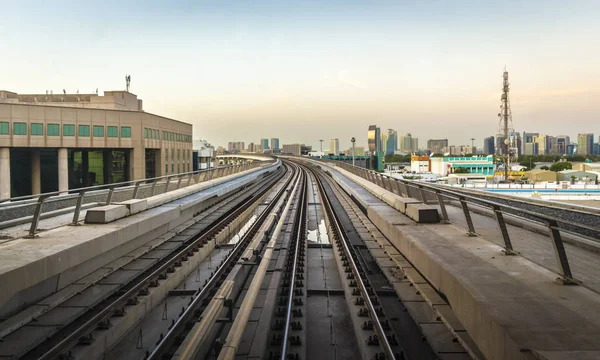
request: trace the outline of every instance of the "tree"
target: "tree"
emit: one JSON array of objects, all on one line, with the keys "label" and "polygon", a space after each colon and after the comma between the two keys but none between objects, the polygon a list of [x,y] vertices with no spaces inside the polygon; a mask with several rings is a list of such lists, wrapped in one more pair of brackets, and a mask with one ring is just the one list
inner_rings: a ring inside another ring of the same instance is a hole
[{"label": "tree", "polygon": [[557,172],[559,171],[568,170],[572,169],[572,163],[570,162],[558,162],[551,165],[550,170],[553,171]]},{"label": "tree", "polygon": [[548,166],[544,165],[545,166],[541,166],[540,169],[543,170],[549,170],[550,168]]}]

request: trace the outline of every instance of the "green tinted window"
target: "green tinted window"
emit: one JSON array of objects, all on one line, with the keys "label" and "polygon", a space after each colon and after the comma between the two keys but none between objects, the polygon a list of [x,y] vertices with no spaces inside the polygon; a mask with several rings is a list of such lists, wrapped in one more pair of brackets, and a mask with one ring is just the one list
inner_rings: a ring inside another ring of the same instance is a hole
[{"label": "green tinted window", "polygon": [[59,124],[48,124],[47,127],[47,135],[50,136],[60,136],[60,129]]},{"label": "green tinted window", "polygon": [[104,137],[104,126],[100,126],[94,125],[93,128],[93,136],[96,137]]},{"label": "green tinted window", "polygon": [[7,122],[0,122],[0,134],[7,135],[9,134],[9,123]]},{"label": "green tinted window", "polygon": [[148,138],[148,128],[144,128],[144,138]]},{"label": "green tinted window", "polygon": [[79,125],[78,128],[78,136],[85,136],[89,137],[90,135],[90,126],[88,125]]},{"label": "green tinted window", "polygon": [[14,123],[13,124],[13,135],[26,135],[27,133],[27,124],[25,123],[16,122]]},{"label": "green tinted window", "polygon": [[75,126],[70,124],[67,124],[63,125],[63,136],[75,136]]},{"label": "green tinted window", "polygon": [[118,127],[116,126],[108,126],[107,129],[107,136],[110,137],[118,137]]},{"label": "green tinted window", "polygon": [[131,127],[121,127],[121,137],[124,138],[130,138],[131,136]]},{"label": "green tinted window", "polygon": [[43,124],[41,123],[32,123],[30,124],[31,130],[31,135],[35,135],[42,136],[43,134]]}]

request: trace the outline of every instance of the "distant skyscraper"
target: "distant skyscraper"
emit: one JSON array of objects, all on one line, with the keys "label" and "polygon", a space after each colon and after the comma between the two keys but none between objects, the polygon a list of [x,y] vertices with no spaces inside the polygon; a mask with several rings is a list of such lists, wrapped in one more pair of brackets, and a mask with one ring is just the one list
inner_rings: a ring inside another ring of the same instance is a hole
[{"label": "distant skyscraper", "polygon": [[570,136],[560,135],[556,137],[556,143],[557,153],[560,154],[566,154],[567,152],[567,148],[570,144]]},{"label": "distant skyscraper", "polygon": [[247,148],[248,152],[254,153],[255,151],[256,153],[256,147],[254,143],[252,142],[250,143],[249,143]]},{"label": "distant skyscraper", "polygon": [[262,151],[269,150],[269,140],[267,139],[261,139],[260,142],[261,149]]},{"label": "distant skyscraper", "polygon": [[406,136],[401,136],[400,139],[400,151],[405,152],[409,153],[413,151],[412,136],[410,133],[407,133]]},{"label": "distant skyscraper", "polygon": [[388,135],[386,133],[382,133],[384,134],[381,134],[381,151],[385,153],[386,152],[387,144]]},{"label": "distant skyscraper", "polygon": [[279,149],[279,139],[277,138],[271,138],[271,148],[272,150],[276,150]]},{"label": "distant skyscraper", "polygon": [[591,133],[582,133],[578,135],[577,150],[577,154],[580,155],[586,155],[593,154],[594,135]]},{"label": "distant skyscraper", "polygon": [[373,153],[380,151],[381,151],[381,143],[380,128],[379,128],[375,125],[370,125],[368,131],[368,147],[370,152]]},{"label": "distant skyscraper", "polygon": [[339,155],[340,151],[339,150],[339,139],[335,138],[336,139],[330,139],[330,145],[329,152],[330,154]]},{"label": "distant skyscraper", "polygon": [[486,155],[495,154],[495,140],[494,136],[489,136],[491,137],[487,137],[484,139],[483,148],[483,154]]},{"label": "distant skyscraper", "polygon": [[443,154],[443,153],[448,151],[448,139],[429,139],[427,145],[428,143],[428,148],[432,153]]},{"label": "distant skyscraper", "polygon": [[386,146],[386,155],[390,154],[394,154],[398,147],[398,136],[397,131],[396,131],[392,129],[388,129],[387,139]]}]

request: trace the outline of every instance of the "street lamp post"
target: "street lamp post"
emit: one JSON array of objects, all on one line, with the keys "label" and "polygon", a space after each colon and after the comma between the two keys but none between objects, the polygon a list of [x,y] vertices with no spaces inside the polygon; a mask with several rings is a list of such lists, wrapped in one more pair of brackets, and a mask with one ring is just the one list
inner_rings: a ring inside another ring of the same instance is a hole
[{"label": "street lamp post", "polygon": [[356,141],[355,137],[353,137],[351,138],[352,148],[352,165],[355,166],[355,141]]},{"label": "street lamp post", "polygon": [[320,139],[322,140],[318,140],[320,141],[320,158],[322,159],[323,152],[322,149],[322,144],[324,140]]}]

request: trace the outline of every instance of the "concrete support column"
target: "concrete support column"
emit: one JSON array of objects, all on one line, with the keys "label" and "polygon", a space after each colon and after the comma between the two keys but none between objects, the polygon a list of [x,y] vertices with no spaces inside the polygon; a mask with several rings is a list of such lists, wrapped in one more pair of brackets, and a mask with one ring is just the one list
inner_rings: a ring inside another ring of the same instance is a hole
[{"label": "concrete support column", "polygon": [[11,195],[11,188],[10,165],[10,148],[0,148],[0,199],[9,199]]},{"label": "concrete support column", "polygon": [[33,195],[41,193],[41,174],[40,155],[40,151],[35,149],[31,151],[31,166],[32,188],[32,193]]},{"label": "concrete support column", "polygon": [[83,187],[87,187],[91,186],[89,179],[89,152],[87,151],[82,151],[82,181]]},{"label": "concrete support column", "polygon": [[58,151],[58,189],[60,193],[64,193],[68,192],[69,188],[68,153],[68,148],[59,148]]}]

